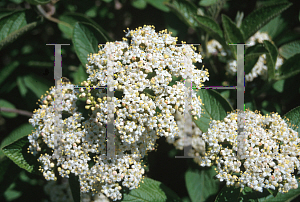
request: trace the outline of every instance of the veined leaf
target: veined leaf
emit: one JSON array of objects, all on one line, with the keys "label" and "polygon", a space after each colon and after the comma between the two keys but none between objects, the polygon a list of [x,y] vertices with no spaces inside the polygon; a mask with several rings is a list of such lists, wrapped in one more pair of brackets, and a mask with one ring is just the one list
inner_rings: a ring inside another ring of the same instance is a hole
[{"label": "veined leaf", "polygon": [[87,58],[89,54],[98,53],[99,48],[98,47],[98,43],[102,43],[107,42],[102,32],[93,25],[89,23],[80,23],[76,22],[74,27],[72,40],[74,45],[75,51],[79,59],[84,67],[86,66],[87,62]]},{"label": "veined leaf", "polygon": [[285,44],[279,48],[279,52],[281,56],[282,56],[286,59],[288,59],[296,54],[300,53],[300,40],[296,40],[298,41],[295,41]]},{"label": "veined leaf", "polygon": [[299,69],[300,63],[300,59],[299,61],[300,53],[299,53],[295,55],[286,60],[283,64],[280,69],[281,69],[281,74],[280,78],[276,78],[279,79],[285,79],[296,75],[300,73],[300,67]]},{"label": "veined leaf", "polygon": [[2,148],[3,153],[9,158],[17,165],[21,168],[24,169],[29,172],[32,173],[41,174],[38,170],[40,165],[37,160],[37,157],[36,157],[31,154],[27,153],[27,149],[29,145],[29,141],[27,135],[29,134],[25,133],[23,133],[24,137]]},{"label": "veined leaf", "polygon": [[144,178],[144,183],[140,182],[140,186],[138,189],[134,189],[129,192],[129,194],[124,194],[123,197],[122,202],[130,202],[134,201],[145,202],[163,202],[168,201],[177,202],[181,202],[181,199],[177,196],[175,192],[174,192],[170,189],[160,182],[149,178]]},{"label": "veined leaf", "polygon": [[[269,36],[270,36],[272,40],[284,31],[286,31],[287,30],[288,22],[284,20],[281,16],[282,15],[280,15],[273,19],[268,23],[260,29],[260,32],[267,32]],[[279,25],[281,26],[278,26]]]},{"label": "veined leaf", "polygon": [[242,22],[241,29],[244,35],[245,39],[246,40],[247,40],[253,35],[261,28],[265,25],[271,20],[277,16],[293,4],[291,3],[277,3],[279,4],[275,4],[260,8],[254,11],[247,16],[246,16]]},{"label": "veined leaf", "polygon": [[27,123],[20,126],[16,129],[11,132],[1,143],[1,147],[0,148],[2,148],[10,144],[11,144],[27,135],[31,134],[32,130],[34,130],[34,127],[28,123]]},{"label": "veined leaf", "polygon": [[[227,43],[232,44],[244,43],[244,38],[242,33],[238,27],[237,29],[237,27],[233,21],[227,16],[223,14],[222,15],[222,22],[225,35],[226,41]],[[236,54],[237,50],[236,46],[230,46],[234,54],[234,55],[236,59],[237,52]]]},{"label": "veined leaf", "polygon": [[269,52],[266,56],[268,71],[268,77],[269,79],[273,79],[275,74],[275,67],[278,55],[278,51],[276,46],[272,43],[270,41],[264,40],[263,42],[265,47],[268,51]]},{"label": "veined leaf", "polygon": [[17,11],[19,12],[14,12],[10,15],[8,15],[5,17],[1,18],[0,23],[0,50],[5,46],[14,41],[23,34],[27,32],[32,29],[38,25],[38,21],[34,20],[31,12],[29,11]]},{"label": "veined leaf", "polygon": [[5,9],[0,9],[0,19],[1,19],[12,14],[13,13],[21,11],[24,11],[26,9],[19,10]]},{"label": "veined leaf", "polygon": [[287,122],[290,123],[292,125],[294,125],[294,127],[290,126],[288,127],[292,127],[295,131],[299,132],[298,133],[300,139],[300,106],[299,106],[295,108],[286,113],[284,116],[285,117],[290,120]]},{"label": "veined leaf", "polygon": [[221,94],[214,90],[208,89],[199,89],[195,91],[197,92],[197,98],[199,95],[201,99],[204,104],[204,106],[202,106],[203,110],[201,117],[196,120],[192,119],[202,132],[206,132],[212,119],[215,120],[222,120],[226,117],[227,113],[233,111],[232,107],[228,102]]},{"label": "veined leaf", "polygon": [[222,22],[226,38],[228,43],[234,44],[243,43],[245,42],[244,39],[242,32],[236,26],[234,22],[227,16],[223,14],[222,15]]},{"label": "veined leaf", "polygon": [[195,171],[189,170],[185,173],[185,180],[187,189],[192,202],[200,202],[207,201],[208,197],[212,196],[218,193],[219,187],[219,181],[220,180],[212,178],[217,174],[214,168],[216,167],[212,167],[208,169],[203,169]]},{"label": "veined leaf", "polygon": [[45,79],[39,77],[33,74],[31,74],[23,77],[25,85],[39,98],[42,97],[40,96],[46,93],[46,92],[51,86],[50,82],[46,81],[45,80]]},{"label": "veined leaf", "polygon": [[172,3],[166,3],[166,4],[179,18],[180,19],[190,27],[194,28],[195,29],[198,25],[198,24],[193,17],[197,15],[197,8],[194,4],[189,1],[185,0],[179,0],[175,1],[172,1]]},{"label": "veined leaf", "polygon": [[58,23],[58,26],[60,30],[64,33],[67,38],[71,39],[73,35],[73,30],[76,22],[84,22],[93,24],[97,29],[99,29],[106,41],[111,41],[113,40],[109,37],[107,32],[93,20],[83,14],[77,13],[65,13],[59,17],[60,21],[62,21],[62,23]]}]

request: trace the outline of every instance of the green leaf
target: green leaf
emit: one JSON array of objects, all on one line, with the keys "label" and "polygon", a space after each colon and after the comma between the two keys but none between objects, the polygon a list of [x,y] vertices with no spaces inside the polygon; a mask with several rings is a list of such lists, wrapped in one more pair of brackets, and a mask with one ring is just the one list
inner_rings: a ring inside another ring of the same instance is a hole
[{"label": "green leaf", "polygon": [[277,78],[278,80],[283,79],[285,79],[296,75],[300,73],[300,67],[299,69],[300,63],[300,59],[299,61],[300,53],[299,53],[295,55],[286,60],[281,67],[281,71],[282,75],[278,78]]},{"label": "green leaf", "polygon": [[22,192],[18,190],[19,191],[15,190],[14,189],[16,185],[15,181],[14,183],[12,183],[10,187],[4,192],[4,196],[7,201],[12,201],[19,198],[22,194]]},{"label": "green leaf", "polygon": [[88,77],[84,67],[81,65],[79,65],[79,67],[77,71],[73,73],[71,73],[72,78],[73,76],[73,81],[72,83],[76,85],[80,85],[81,82],[86,80]]},{"label": "green leaf", "polygon": [[27,88],[22,77],[18,76],[17,79],[17,83],[20,93],[22,97],[25,97],[26,94],[28,89]]},{"label": "green leaf", "polygon": [[145,9],[147,6],[147,2],[144,0],[133,0],[131,3],[133,7],[137,8],[138,9]]},{"label": "green leaf", "polygon": [[23,77],[25,85],[26,85],[28,89],[30,89],[38,98],[42,97],[40,96],[46,93],[46,92],[51,86],[50,82],[46,81],[44,79],[33,74],[30,74]]},{"label": "green leaf", "polygon": [[29,11],[18,11],[20,12],[15,12],[10,15],[3,17],[0,21],[0,50],[5,46],[13,42],[14,41],[23,34],[29,31],[38,25],[38,22],[34,20],[33,14]]},{"label": "green leaf", "polygon": [[78,178],[78,176],[75,176],[72,172],[69,176],[69,185],[72,193],[73,201],[76,202],[80,202],[80,184]]},{"label": "green leaf", "polygon": [[[0,99],[0,107],[12,109],[16,109],[14,105],[11,103],[3,99]],[[8,112],[0,111],[0,114],[5,117],[9,118],[13,118],[17,116],[17,113]]]},{"label": "green leaf", "polygon": [[19,62],[18,61],[14,61],[10,63],[10,64],[6,66],[1,70],[0,71],[0,85],[4,82],[7,77],[19,66]]},{"label": "green leaf", "polygon": [[223,33],[219,25],[215,20],[210,17],[206,16],[193,16],[197,23],[197,27],[206,31],[210,36],[218,41],[225,49],[228,48],[228,44],[226,44],[225,40],[223,37]]},{"label": "green leaf", "polygon": [[172,3],[166,3],[166,4],[171,10],[173,12],[185,23],[190,27],[195,28],[199,25],[198,24],[195,20],[193,16],[197,15],[197,8],[194,4],[189,1],[182,0],[178,0],[176,1],[172,1]]},{"label": "green leaf", "polygon": [[294,130],[298,132],[299,138],[300,136],[300,106],[297,107],[291,110],[284,115],[285,119],[289,119],[288,123],[291,123],[289,124],[296,126],[291,128],[295,129]]},{"label": "green leaf", "polygon": [[201,0],[199,3],[200,6],[210,6],[217,3],[219,0]]},{"label": "green leaf", "polygon": [[33,5],[42,5],[47,4],[51,2],[51,0],[26,0],[27,2]]},{"label": "green leaf", "polygon": [[32,130],[34,130],[34,127],[31,127],[33,126],[27,123],[25,124],[23,124],[16,129],[11,132],[1,143],[1,147],[0,148],[2,148],[8,145],[13,143],[27,135],[32,133]]},{"label": "green leaf", "polygon": [[300,53],[300,40],[296,40],[298,41],[295,41],[285,44],[279,48],[279,51],[280,55],[286,59],[288,59],[296,54]]},{"label": "green leaf", "polygon": [[215,120],[222,120],[226,117],[227,113],[233,111],[232,107],[225,98],[220,95],[217,91],[209,89],[200,89],[196,90],[197,94],[197,98],[199,95],[204,105],[203,107],[202,105],[203,111],[201,115],[201,118],[197,120],[192,119],[202,132],[206,132],[212,119]]},{"label": "green leaf", "polygon": [[235,24],[229,17],[224,14],[222,14],[222,22],[225,34],[226,39],[228,43],[233,44],[241,43],[245,43],[243,35],[241,31],[237,28]]},{"label": "green leaf", "polygon": [[89,8],[85,13],[87,16],[93,18],[97,16],[97,12],[98,8],[97,6],[92,6],[94,7]]},{"label": "green leaf", "polygon": [[263,42],[266,49],[268,50],[269,54],[266,55],[266,58],[268,70],[268,75],[269,79],[273,79],[275,74],[275,67],[278,55],[278,51],[276,46],[271,42],[266,40],[263,41]]},{"label": "green leaf", "polygon": [[36,157],[31,154],[27,153],[27,149],[29,145],[29,141],[27,136],[24,136],[29,134],[25,133],[27,134],[23,133],[24,137],[8,145],[3,147],[2,150],[7,157],[9,158],[17,165],[21,168],[31,173],[40,174],[38,170],[40,165],[37,160],[37,157]]},{"label": "green leaf", "polygon": [[0,19],[1,19],[12,14],[13,13],[18,12],[21,10],[15,11],[17,10],[7,9],[0,9]]},{"label": "green leaf", "polygon": [[74,27],[72,40],[74,45],[75,51],[79,59],[84,67],[86,66],[87,62],[87,58],[90,53],[98,53],[99,48],[98,47],[98,43],[102,43],[107,42],[102,32],[93,25],[89,23],[79,23],[77,22]]},{"label": "green leaf", "polygon": [[245,53],[246,55],[250,53],[259,53],[261,54],[268,53],[268,52],[264,46],[263,44],[259,43],[257,44],[253,45],[255,46],[249,46],[251,47],[246,46],[246,47]]},{"label": "green leaf", "polygon": [[287,30],[284,32],[276,38],[276,42],[274,39],[274,41],[278,47],[284,46],[283,45],[300,39],[300,37],[299,33],[298,33],[294,30]]},{"label": "green leaf", "polygon": [[208,198],[218,193],[219,187],[219,181],[220,180],[212,178],[217,174],[214,168],[216,167],[212,167],[208,169],[194,170],[196,171],[188,170],[185,174],[185,180],[187,189],[192,202],[200,202],[207,201]]},{"label": "green leaf", "polygon": [[[289,22],[285,20],[280,16],[282,15],[280,15],[273,19],[268,23],[260,29],[260,32],[267,32],[269,36],[273,39],[283,32],[287,30],[288,23]],[[278,26],[279,25],[281,26]]]},{"label": "green leaf", "polygon": [[73,30],[76,22],[84,22],[93,24],[98,29],[99,29],[106,41],[111,41],[113,40],[109,37],[107,32],[93,20],[83,14],[79,13],[69,13],[69,12],[60,16],[59,19],[62,22],[57,24],[60,30],[64,33],[66,38],[71,39],[73,35]]},{"label": "green leaf", "polygon": [[169,12],[170,10],[166,5],[167,0],[146,0],[147,2],[148,3],[154,7],[160,10],[165,12]]},{"label": "green leaf", "polygon": [[140,183],[140,187],[138,189],[134,189],[129,192],[129,194],[124,194],[123,197],[122,202],[134,202],[132,201],[141,202],[166,202],[164,201],[173,202],[179,202],[182,200],[173,191],[160,182],[149,178],[144,178],[144,183]]},{"label": "green leaf", "polygon": [[245,63],[244,68],[245,74],[246,74],[250,73],[252,69],[255,65],[257,62],[259,58],[263,53],[250,53],[246,55],[244,61],[245,59]]},{"label": "green leaf", "polygon": [[246,16],[242,22],[241,29],[244,34],[245,40],[247,40],[253,35],[262,27],[268,23],[271,20],[277,16],[293,4],[291,3],[277,3],[279,4],[275,4],[260,8],[254,11],[247,16]]},{"label": "green leaf", "polygon": [[277,92],[282,93],[284,89],[284,86],[285,80],[280,80],[276,82],[273,84],[273,87]]},{"label": "green leaf", "polygon": [[[227,43],[232,44],[244,43],[244,38],[242,33],[238,27],[237,29],[237,27],[233,21],[227,16],[223,14],[222,15],[222,22],[225,35],[226,41]],[[236,59],[237,50],[236,46],[230,46],[234,54],[234,55]]]}]

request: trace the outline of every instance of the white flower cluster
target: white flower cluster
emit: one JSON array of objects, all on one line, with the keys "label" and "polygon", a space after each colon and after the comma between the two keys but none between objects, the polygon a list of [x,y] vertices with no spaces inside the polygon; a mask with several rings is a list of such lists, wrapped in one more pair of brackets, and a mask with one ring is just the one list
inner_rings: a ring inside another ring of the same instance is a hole
[{"label": "white flower cluster", "polygon": [[[87,70],[89,77],[85,85],[97,87],[107,85],[107,70],[108,61],[112,65],[114,73],[116,79],[110,84],[123,93],[123,97],[119,98],[123,108],[116,110],[117,112],[116,126],[121,134],[121,142],[128,142],[130,144],[140,140],[149,131],[156,130],[157,135],[175,138],[177,129],[174,115],[177,109],[181,113],[185,107],[185,96],[186,88],[183,83],[177,82],[178,85],[168,86],[171,81],[173,76],[185,78],[185,70],[187,54],[191,56],[190,60],[193,62],[201,62],[201,55],[195,53],[191,47],[184,44],[178,48],[176,44],[177,39],[169,34],[164,30],[158,33],[150,26],[145,26],[134,31],[128,31],[123,41],[112,43],[108,43],[96,54],[91,55],[87,66]],[[192,82],[201,87],[203,82],[208,81],[208,72],[201,70],[195,70],[193,64],[190,73]],[[194,91],[192,97],[192,114],[200,117],[201,113],[201,101]],[[106,120],[106,113],[100,113],[96,117],[101,121]],[[100,105],[95,102],[89,101],[92,110]],[[107,102],[102,102],[103,106],[101,110],[106,110]],[[86,92],[82,90],[82,97],[87,96]],[[156,109],[161,111],[156,116]],[[152,142],[156,142],[154,138]]]},{"label": "white flower cluster", "polygon": [[192,145],[192,149],[191,151],[192,153],[194,149],[198,151],[205,152],[205,142],[200,138],[202,134],[202,132],[196,125],[192,120],[192,116],[190,114],[188,115],[183,114],[176,112],[176,116],[175,117],[177,125],[179,130],[178,135],[174,140],[169,137],[166,138],[167,142],[174,145],[176,149],[183,150],[185,146],[186,147]]},{"label": "white flower cluster", "polygon": [[[39,161],[42,165],[40,169],[47,180],[57,180],[57,173],[62,177],[69,178],[70,174],[78,175],[82,193],[91,192],[96,193],[100,192],[115,201],[122,198],[121,190],[123,186],[133,190],[138,187],[144,173],[141,163],[146,152],[155,149],[155,142],[161,135],[174,139],[178,132],[178,128],[174,117],[176,112],[182,112],[185,107],[185,93],[187,89],[183,84],[177,81],[177,85],[169,86],[173,76],[186,78],[184,72],[188,71],[192,82],[201,87],[203,82],[209,79],[207,70],[195,70],[191,62],[201,62],[201,55],[195,53],[191,46],[184,44],[180,47],[175,46],[177,39],[173,37],[164,30],[157,34],[151,26],[145,26],[134,31],[129,30],[121,42],[108,43],[96,54],[91,54],[88,59],[87,72],[89,76],[87,81],[82,82],[82,86],[78,91],[69,83],[62,83],[61,89],[51,88],[46,96],[42,97],[40,109],[34,111],[34,115],[29,121],[36,129],[28,138],[30,143],[29,152],[35,155],[40,154]],[[115,158],[107,158],[106,153],[106,125],[109,117],[114,111]],[[54,100],[59,94],[62,98],[62,105],[58,106],[62,113],[62,117],[60,121],[62,136],[59,144],[61,149],[58,158],[56,158],[54,140],[57,130],[54,119],[56,115],[55,110]],[[201,117],[201,100],[193,91],[191,103],[186,107],[194,106],[190,109],[194,118]],[[112,68],[116,80],[109,81],[108,85],[116,88],[116,97],[107,97],[104,89],[97,88],[106,86]],[[77,111],[76,105],[78,97],[86,100],[85,109],[89,110],[89,117],[85,119],[81,113]],[[108,109],[108,105],[114,103],[114,108]]]},{"label": "white flower cluster", "polygon": [[[269,116],[263,116],[257,112],[248,111],[240,113],[234,112],[227,115],[223,121],[219,121],[213,120],[207,132],[202,134],[199,138],[199,142],[205,141],[206,147],[207,148],[205,153],[194,148],[195,151],[193,155],[196,156],[195,161],[201,166],[209,166],[216,165],[218,170],[217,178],[221,181],[226,181],[227,186],[234,185],[238,187],[243,187],[247,186],[256,190],[262,192],[263,188],[270,189],[274,189],[278,188],[279,192],[284,193],[292,189],[298,188],[298,184],[294,173],[296,168],[300,174],[300,139],[297,132],[288,127],[287,123],[277,114],[274,113]],[[243,130],[238,132],[238,123]],[[242,120],[243,117],[245,122]]]},{"label": "white flower cluster", "polygon": [[[266,54],[263,54],[259,57],[257,62],[249,73],[245,75],[245,78],[247,82],[251,82],[252,81],[259,76],[261,76],[263,80],[267,79],[267,71],[266,58]],[[246,41],[247,46],[253,46],[258,43],[263,43],[264,40],[268,40],[271,41],[271,39],[267,33],[261,33],[259,30],[255,35],[251,36],[247,42]],[[227,72],[233,75],[237,72],[237,61],[235,60],[231,60],[227,62],[226,68]],[[275,70],[278,70],[283,63],[283,58],[280,56],[278,56],[276,62],[275,66]]]},{"label": "white flower cluster", "polygon": [[209,41],[208,40],[207,46],[207,50],[209,54],[213,54],[214,55],[218,54],[219,51],[221,55],[222,56],[226,56],[227,54],[225,50],[224,50],[222,46],[217,40],[213,39]]},{"label": "white flower cluster", "polygon": [[[252,81],[259,76],[260,76],[264,79],[268,78],[267,77],[266,55],[267,54],[262,54],[259,58],[257,62],[249,73],[245,75],[245,78],[247,82],[251,82]],[[253,46],[258,43],[263,43],[264,40],[268,40],[271,41],[271,39],[267,33],[265,33],[258,31],[257,33],[250,37],[248,41],[246,43],[248,47]],[[222,46],[219,42],[213,39],[214,40],[210,40],[207,44],[207,49],[210,54],[216,54],[220,52],[222,57],[227,55]],[[226,66],[226,71],[230,74],[234,75],[237,71],[237,61],[235,60],[229,60]],[[280,56],[278,56],[276,61],[275,68],[277,71],[279,68],[283,63],[283,58]]]}]

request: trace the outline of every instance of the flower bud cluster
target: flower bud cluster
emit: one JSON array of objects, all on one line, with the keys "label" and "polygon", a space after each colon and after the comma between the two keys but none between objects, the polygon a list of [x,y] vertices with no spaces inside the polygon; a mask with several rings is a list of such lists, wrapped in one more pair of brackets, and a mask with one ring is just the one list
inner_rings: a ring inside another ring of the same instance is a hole
[{"label": "flower bud cluster", "polygon": [[[267,75],[266,54],[262,54],[258,59],[258,60],[252,69],[249,73],[245,75],[245,78],[247,82],[251,82],[252,81],[259,76],[266,80],[267,76]],[[264,40],[268,40],[271,41],[271,40],[270,36],[266,33],[258,31],[257,33],[250,37],[246,43],[248,47],[253,46],[259,43],[263,43]],[[218,52],[220,52],[222,56],[226,56],[226,55],[221,44],[215,40],[212,40],[208,42],[207,47],[209,53],[211,54],[215,54]],[[226,69],[229,74],[234,75],[236,74],[237,70],[237,60],[229,60],[226,66]],[[278,70],[279,68],[283,63],[283,58],[280,56],[278,56],[276,62],[275,66],[275,70]]]},{"label": "flower bud cluster", "polygon": [[276,113],[264,116],[255,112],[248,111],[240,113],[233,112],[229,114],[221,121],[213,120],[207,132],[198,137],[205,141],[206,147],[206,152],[204,153],[194,148],[195,161],[201,166],[209,166],[216,165],[218,170],[217,178],[221,181],[226,181],[227,186],[234,185],[238,187],[243,187],[247,186],[256,190],[262,192],[263,188],[270,189],[274,189],[278,188],[279,192],[284,193],[292,189],[298,188],[298,184],[294,173],[296,169],[300,174],[300,139],[297,132],[288,127],[287,123]]}]

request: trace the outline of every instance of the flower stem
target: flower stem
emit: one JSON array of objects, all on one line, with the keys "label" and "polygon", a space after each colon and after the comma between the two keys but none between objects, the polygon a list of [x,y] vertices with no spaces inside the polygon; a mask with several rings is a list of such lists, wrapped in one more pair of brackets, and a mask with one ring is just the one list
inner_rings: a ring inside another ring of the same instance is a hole
[{"label": "flower stem", "polygon": [[0,111],[14,113],[20,114],[22,115],[31,117],[31,116],[34,114],[28,111],[23,110],[15,109],[0,107]]}]

